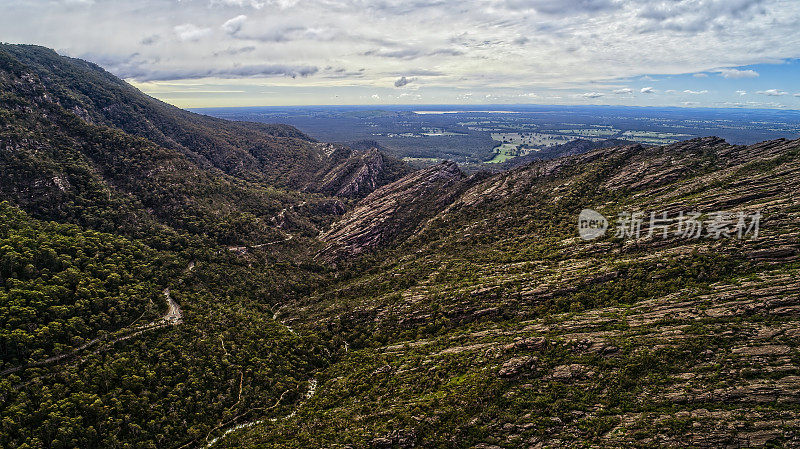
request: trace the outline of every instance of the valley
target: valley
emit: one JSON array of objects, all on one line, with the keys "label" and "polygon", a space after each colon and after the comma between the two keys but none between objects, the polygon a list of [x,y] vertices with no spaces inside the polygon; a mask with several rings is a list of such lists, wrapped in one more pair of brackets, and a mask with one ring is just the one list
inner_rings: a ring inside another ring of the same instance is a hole
[{"label": "valley", "polygon": [[[531,106],[523,110],[514,107],[302,108],[185,111],[147,96],[96,65],[39,46],[0,44],[0,446],[19,448],[340,448],[793,447],[800,441],[800,168],[800,142],[793,110],[773,113],[767,126],[748,125],[752,111],[722,112]],[[648,213],[695,211],[730,238],[708,232],[686,239],[676,218],[663,225],[663,235],[645,218],[637,235],[617,234],[627,210]],[[578,217],[585,208],[607,217],[608,232],[590,241],[580,238]],[[760,231],[735,238],[736,215],[760,213]],[[689,127],[686,114],[702,117]]]},{"label": "valley", "polygon": [[493,109],[456,105],[410,106],[398,105],[371,108],[364,106],[328,106],[195,109],[199,112],[226,119],[290,124],[318,139],[358,145],[359,141],[374,142],[387,152],[417,166],[434,164],[443,160],[453,160],[468,170],[494,170],[487,163],[513,162],[512,158],[563,145],[577,139],[595,141],[613,139],[652,145],[665,145],[692,138],[717,135],[735,144],[748,144],[779,138],[800,139],[800,115],[797,111],[737,110],[678,108],[644,108],[601,106],[498,105]]}]

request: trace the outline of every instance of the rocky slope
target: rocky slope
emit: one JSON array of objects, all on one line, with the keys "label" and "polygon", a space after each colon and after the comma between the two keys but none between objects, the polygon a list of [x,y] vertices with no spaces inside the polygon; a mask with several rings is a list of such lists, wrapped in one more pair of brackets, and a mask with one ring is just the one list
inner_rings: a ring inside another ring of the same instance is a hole
[{"label": "rocky slope", "polygon": [[313,180],[305,187],[306,191],[318,192],[345,198],[363,198],[381,186],[393,182],[410,171],[402,162],[387,156],[374,147],[363,151],[354,151],[348,148],[330,145],[331,165],[317,172]]},{"label": "rocky slope", "polygon": [[397,243],[412,233],[423,221],[448,205],[469,182],[455,163],[445,162],[410,174],[373,192],[357,204],[355,208],[318,237],[329,244],[319,254],[322,259],[334,260],[357,255],[366,251]]},{"label": "rocky slope", "polygon": [[[319,375],[318,392],[293,420],[236,435],[227,446],[292,447],[347,445],[354,447],[437,447],[507,448],[526,447],[797,447],[800,443],[800,422],[796,419],[800,391],[800,253],[800,141],[772,141],[746,147],[730,145],[718,138],[704,138],[650,149],[636,145],[596,150],[582,155],[533,163],[473,184],[394,249],[384,250],[351,268],[349,277],[310,297],[285,306],[283,316],[299,332],[327,332],[339,342],[339,362]],[[582,208],[593,208],[609,218],[609,233],[595,241],[578,238],[578,215]],[[678,212],[699,211],[706,228],[698,239],[676,234]],[[614,236],[624,211],[647,212],[639,238]],[[762,213],[759,234],[736,238],[737,213]],[[667,237],[649,231],[649,212],[667,211],[672,220]],[[707,232],[717,212],[733,215],[724,220],[732,235],[716,238]],[[357,239],[363,228],[341,226],[338,240]]]}]

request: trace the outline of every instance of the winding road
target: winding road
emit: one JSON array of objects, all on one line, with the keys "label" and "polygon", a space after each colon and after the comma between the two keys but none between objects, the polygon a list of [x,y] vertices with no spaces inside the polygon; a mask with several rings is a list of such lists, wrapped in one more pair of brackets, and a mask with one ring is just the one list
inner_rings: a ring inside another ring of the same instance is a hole
[{"label": "winding road", "polygon": [[[148,331],[164,327],[177,325],[183,323],[183,314],[181,308],[171,297],[169,288],[165,288],[162,293],[167,303],[167,311],[162,317],[149,323],[137,326],[130,325],[115,332],[116,337],[106,343],[106,345],[90,353],[91,354],[97,353],[103,349],[112,345],[117,342],[129,339]],[[25,369],[43,366],[54,363],[77,356],[83,351],[108,338],[108,335],[104,335],[95,338],[67,353],[49,357],[39,361],[33,362],[10,368],[0,372],[0,376],[5,376]],[[191,271],[195,265],[191,262],[187,270]]]},{"label": "winding road", "polygon": [[[289,419],[295,416],[299,408],[316,393],[318,383],[316,378],[311,378],[308,387],[303,399],[294,408],[291,413],[279,418],[273,418],[256,420],[239,424],[226,428],[221,435],[210,440],[206,439],[207,443],[205,447],[206,449],[210,448],[216,443],[230,434],[239,430],[247,428],[267,422],[276,422],[282,420]],[[273,314],[273,320],[278,321],[278,315],[280,310],[283,306],[278,306]],[[282,321],[279,321],[291,334],[296,335],[296,332]],[[284,395],[288,393],[288,389],[278,400],[271,408],[277,407],[283,399]],[[217,428],[221,428],[225,425],[221,425]]]},{"label": "winding road", "polygon": [[[309,381],[308,388],[302,401],[300,401],[290,413],[282,417],[256,420],[232,426],[224,430],[224,432],[218,437],[216,437],[208,441],[205,447],[206,449],[210,448],[215,444],[230,434],[239,430],[251,427],[268,422],[276,422],[294,417],[297,413],[297,409],[300,407],[315,394],[318,383],[316,379],[312,377]],[[278,401],[273,407],[277,406],[283,398],[283,394]]]}]

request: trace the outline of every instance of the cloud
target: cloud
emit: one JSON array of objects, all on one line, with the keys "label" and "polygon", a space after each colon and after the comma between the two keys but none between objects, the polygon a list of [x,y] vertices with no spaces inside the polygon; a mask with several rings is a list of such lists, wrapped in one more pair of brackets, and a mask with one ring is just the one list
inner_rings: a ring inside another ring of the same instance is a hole
[{"label": "cloud", "polygon": [[389,58],[409,60],[419,58],[426,56],[460,56],[464,55],[464,51],[452,48],[438,48],[428,51],[418,48],[399,48],[395,49],[389,48],[381,48],[377,49],[372,49],[362,53],[365,56],[375,56],[385,58]]},{"label": "cloud", "polygon": [[387,49],[380,49],[370,50],[363,53],[364,56],[376,56],[385,58],[408,59],[412,59],[420,56],[420,50],[411,48],[407,48],[405,49],[399,49],[395,50]]},{"label": "cloud", "polygon": [[656,91],[655,91],[653,87],[645,87],[641,89],[640,92],[644,94],[655,94]]},{"label": "cloud", "polygon": [[788,92],[777,90],[779,89],[770,89],[766,90],[760,91],[755,92],[758,94],[770,96],[783,96],[788,95]]},{"label": "cloud", "polygon": [[233,35],[241,31],[242,27],[247,19],[247,15],[240,15],[225,21],[221,27],[224,32],[230,35]]},{"label": "cloud", "polygon": [[581,95],[582,97],[590,99],[599,98],[604,96],[604,94],[600,92],[588,92]]},{"label": "cloud", "polygon": [[578,14],[596,13],[602,11],[617,9],[621,6],[621,3],[615,0],[561,0],[556,2],[548,0],[507,0],[500,2],[500,6],[505,9],[513,11],[533,11],[547,15],[562,16],[568,16]]},{"label": "cloud", "polygon": [[460,56],[464,54],[464,52],[460,50],[448,48],[439,48],[441,49],[436,49],[426,54],[429,56],[445,55],[446,56]]},{"label": "cloud", "polygon": [[256,46],[246,46],[244,47],[234,48],[230,48],[213,52],[213,56],[234,56],[252,52],[256,50]]},{"label": "cloud", "polygon": [[747,95],[747,91],[741,90],[737,90],[736,93],[741,96]]},{"label": "cloud", "polygon": [[399,88],[407,85],[412,82],[413,82],[417,79],[415,78],[408,78],[405,76],[403,76],[394,82],[394,86]]},{"label": "cloud", "polygon": [[161,39],[160,35],[156,34],[153,34],[142,39],[140,42],[141,45],[148,46],[152,45],[156,43]]},{"label": "cloud", "polygon": [[112,70],[112,73],[124,79],[132,79],[140,82],[153,81],[166,81],[186,79],[217,78],[252,78],[282,76],[294,78],[299,77],[306,77],[317,73],[319,69],[313,66],[294,66],[278,64],[261,64],[216,68],[211,67],[198,69],[151,69],[142,65],[129,64],[125,66],[120,66],[118,70]]},{"label": "cloud", "polygon": [[800,93],[796,93],[792,96],[799,97],[800,97]]},{"label": "cloud", "polygon": [[733,22],[752,20],[767,13],[764,5],[769,0],[674,0],[670,1],[636,2],[641,5],[636,16],[645,20],[645,25],[640,27],[642,32],[653,32],[664,30],[680,33],[699,33],[710,30],[723,30]]},{"label": "cloud", "polygon": [[[236,78],[246,76],[251,67],[283,67],[287,75],[301,77],[299,67],[320,67],[313,81],[279,81],[311,92],[348,86],[353,98],[368,101],[373,90],[388,100],[382,90],[403,76],[425,80],[425,100],[446,102],[469,90],[475,92],[472,101],[481,102],[487,92],[508,99],[535,90],[545,102],[564,92],[561,103],[587,102],[581,94],[597,90],[610,101],[628,104],[677,104],[683,100],[708,98],[707,106],[726,100],[740,85],[732,85],[725,94],[717,88],[706,96],[666,96],[665,91],[678,79],[700,80],[703,75],[721,80],[768,75],[762,65],[797,58],[797,43],[788,37],[797,35],[800,8],[789,0],[499,0],[339,0],[149,0],[142,2],[95,2],[94,6],[67,5],[61,0],[10,1],[0,16],[0,29],[11,39],[59,48],[71,56],[102,54],[120,59],[103,67],[143,79],[186,75],[192,78],[209,73]],[[774,67],[780,75],[793,73],[792,63]],[[641,86],[659,86],[654,95],[639,94]],[[684,89],[711,89],[710,85],[686,83]],[[637,86],[630,91],[614,92],[628,83]],[[750,96],[770,83],[757,88],[747,87]],[[133,53],[141,54],[132,61],[123,60]],[[369,67],[357,77],[353,69]],[[329,66],[346,71],[324,70]]]},{"label": "cloud", "polygon": [[698,95],[707,94],[708,92],[708,90],[696,91],[687,89],[683,91],[684,93],[694,95]]},{"label": "cloud", "polygon": [[759,77],[759,73],[753,70],[724,69],[722,69],[717,72],[726,79],[739,79],[754,78]]},{"label": "cloud", "polygon": [[704,73],[696,73],[692,75],[692,76],[696,78],[707,78],[708,76],[708,74]]},{"label": "cloud", "polygon": [[617,95],[624,94],[629,94],[633,93],[633,90],[630,88],[621,88],[613,91],[614,94],[619,94]]},{"label": "cloud", "polygon": [[178,25],[173,28],[175,33],[181,41],[195,41],[209,34],[211,30],[208,28],[201,28],[192,24],[188,23],[186,24]]},{"label": "cloud", "polygon": [[212,0],[211,3],[213,5],[228,6],[239,7],[250,7],[256,9],[260,9],[264,7],[266,3],[264,1],[254,0]]},{"label": "cloud", "polygon": [[408,70],[401,72],[393,72],[392,74],[395,76],[420,76],[431,77],[444,76],[445,74],[444,72],[432,70],[424,69],[417,69],[415,70]]},{"label": "cloud", "polygon": [[375,100],[380,100],[380,96],[378,94],[374,94],[370,97]]},{"label": "cloud", "polygon": [[[232,25],[231,29],[236,31],[229,34],[236,39],[258,41],[265,43],[287,42],[300,40],[306,38],[311,38],[316,37],[309,33],[309,29],[305,26],[299,25],[288,25],[284,24],[279,26],[260,26],[254,30],[250,27],[245,30],[246,20],[240,20]],[[244,16],[240,16],[230,20],[235,20]]]}]

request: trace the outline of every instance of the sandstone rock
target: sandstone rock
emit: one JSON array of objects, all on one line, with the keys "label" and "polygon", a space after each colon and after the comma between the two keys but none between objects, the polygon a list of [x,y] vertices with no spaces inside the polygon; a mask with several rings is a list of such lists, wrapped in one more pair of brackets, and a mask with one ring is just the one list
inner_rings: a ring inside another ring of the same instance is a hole
[{"label": "sandstone rock", "polygon": [[320,239],[330,244],[318,254],[321,258],[332,261],[342,257],[352,256],[377,248],[396,244],[411,233],[426,220],[432,217],[453,201],[464,185],[465,176],[454,162],[445,162],[406,176],[397,181],[378,189],[359,202],[354,209],[333,225],[330,230],[320,235]]},{"label": "sandstone rock", "polygon": [[531,368],[536,363],[537,359],[536,357],[528,356],[523,356],[510,359],[504,363],[498,373],[499,377],[512,377],[518,375],[524,370]]}]

